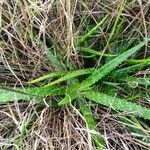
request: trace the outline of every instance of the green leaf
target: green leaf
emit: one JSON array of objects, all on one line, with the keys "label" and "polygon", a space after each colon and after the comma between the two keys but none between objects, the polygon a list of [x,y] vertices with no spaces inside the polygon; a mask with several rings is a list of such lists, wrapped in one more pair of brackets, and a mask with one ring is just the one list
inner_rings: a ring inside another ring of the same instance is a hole
[{"label": "green leaf", "polygon": [[106,15],[99,23],[86,34],[79,39],[78,42],[80,45],[82,43],[92,35],[93,35],[100,26],[104,23],[106,23],[104,22],[108,19],[108,15]]},{"label": "green leaf", "polygon": [[[101,51],[96,51],[96,50],[84,47],[81,47],[80,50],[84,52],[86,52],[93,55],[88,56],[83,56],[84,58],[88,58],[96,56],[94,55],[107,57],[113,58],[117,56],[118,55],[112,54],[107,54]],[[137,64],[146,63],[150,63],[150,58],[146,58],[148,59],[130,59],[126,60],[127,63],[132,64]]]},{"label": "green leaf", "polygon": [[66,91],[64,87],[59,88],[61,87],[51,86],[53,87],[47,88],[42,87],[34,88],[29,88],[23,89],[19,88],[11,89],[4,88],[0,88],[0,104],[4,104],[5,102],[5,104],[9,102],[13,102],[15,100],[21,100],[30,101],[30,100],[36,103],[41,103],[42,98],[48,96],[62,95],[65,94],[65,90]]},{"label": "green leaf", "polygon": [[28,84],[32,84],[45,80],[55,77],[61,76],[66,74],[68,73],[63,71],[59,71],[57,72],[53,72],[49,74],[43,76],[31,81],[27,82]]},{"label": "green leaf", "polygon": [[96,145],[98,148],[102,148],[103,147],[104,149],[105,142],[104,144],[104,139],[103,138],[99,132],[97,127],[96,124],[95,120],[89,106],[84,105],[84,106],[81,107],[80,110],[82,113],[85,120],[87,124],[89,129],[93,131],[94,133],[98,133],[97,134],[93,134],[93,136],[92,136],[94,140]]},{"label": "green leaf", "polygon": [[14,92],[16,91],[11,91],[0,89],[0,104],[5,104],[9,102],[13,102],[15,100],[19,100],[26,99],[24,100],[29,101],[32,97],[33,99],[33,97],[26,94],[20,93]]},{"label": "green leaf", "polygon": [[68,73],[66,76],[59,78],[59,79],[52,82],[44,86],[44,87],[48,87],[59,83],[69,79],[77,77],[83,75],[90,74],[94,71],[91,69],[80,69],[82,70],[78,70],[69,72]]},{"label": "green leaf", "polygon": [[63,69],[62,65],[55,55],[52,53],[52,49],[50,48],[45,48],[45,52],[47,56],[47,58],[48,58],[52,65],[55,69],[55,70],[59,71],[57,70],[63,70]]},{"label": "green leaf", "polygon": [[[118,56],[103,66],[97,70],[94,71],[92,75],[90,75],[87,79],[82,82],[80,86],[80,90],[84,89],[90,86],[91,86],[104,77],[108,74],[118,66],[129,57],[132,55],[142,47],[144,46],[146,41],[144,41],[123,53]],[[149,41],[150,41],[150,37],[149,39],[146,40]]]},{"label": "green leaf", "polygon": [[89,48],[83,47],[81,47],[80,50],[84,52],[86,52],[90,54],[93,54],[95,57],[95,55],[109,57],[116,57],[117,55],[110,54],[106,54],[103,52],[97,51]]},{"label": "green leaf", "polygon": [[132,64],[143,63],[150,63],[150,58],[146,58],[148,59],[138,59],[140,60],[132,59],[127,61],[127,62]]},{"label": "green leaf", "polygon": [[58,105],[62,106],[60,105],[64,105],[70,103],[73,99],[77,97],[77,93],[73,90],[75,89],[70,88],[69,90],[68,88],[68,93],[66,90],[66,94],[64,95],[66,95],[64,99],[61,100],[58,104]]},{"label": "green leaf", "polygon": [[113,27],[109,36],[109,38],[107,42],[106,47],[108,46],[113,36],[116,36],[117,32],[114,31],[117,29],[117,25],[120,18],[122,14],[123,9],[125,8],[126,0],[122,0],[121,3],[121,4],[118,10],[115,22],[114,23]]},{"label": "green leaf", "polygon": [[66,87],[61,86],[63,87],[52,86],[47,88],[46,87],[42,87],[28,88],[26,89],[26,93],[29,95],[33,95],[43,97],[50,96],[61,95],[65,94],[66,90]]},{"label": "green leaf", "polygon": [[89,91],[87,92],[83,92],[84,96],[90,100],[103,105],[109,107],[113,108],[112,109],[121,111],[131,113],[135,115],[143,118],[146,119],[150,120],[150,109],[143,107],[142,106],[135,103],[129,102],[123,99],[121,99],[114,97],[101,93],[93,91]]}]

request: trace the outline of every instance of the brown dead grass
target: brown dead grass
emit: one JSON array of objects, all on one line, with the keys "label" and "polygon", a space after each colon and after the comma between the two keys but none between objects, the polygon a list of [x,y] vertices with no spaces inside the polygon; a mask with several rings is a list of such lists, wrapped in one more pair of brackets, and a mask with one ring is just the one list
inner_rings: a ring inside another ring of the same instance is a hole
[{"label": "brown dead grass", "polygon": [[[1,107],[0,114],[1,115],[0,120],[0,149],[12,149],[16,146],[16,149],[30,150],[34,149],[41,150],[39,149],[70,150],[89,150],[89,144],[88,131],[84,122],[77,112],[71,108],[72,109],[66,108],[60,109],[43,107],[37,106],[30,104],[22,103],[24,104],[9,105]],[[108,149],[114,150],[118,149],[123,150],[123,149],[140,150],[146,147],[147,145],[138,140],[128,132],[126,128],[122,123],[117,120],[117,116],[111,115],[109,111],[101,107],[95,107],[95,118],[99,118],[97,120],[98,124],[97,125],[99,129],[103,135]],[[21,128],[22,124],[27,121],[31,116],[31,119],[27,125],[25,131],[22,131]],[[17,138],[22,140],[21,145],[17,144]],[[118,114],[121,116],[124,114]],[[95,149],[93,146],[93,150]]]}]

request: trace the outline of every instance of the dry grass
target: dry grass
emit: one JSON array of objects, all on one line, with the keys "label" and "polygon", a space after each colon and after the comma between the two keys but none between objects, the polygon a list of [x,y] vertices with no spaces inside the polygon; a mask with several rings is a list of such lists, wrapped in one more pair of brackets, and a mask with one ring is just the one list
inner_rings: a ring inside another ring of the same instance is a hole
[{"label": "dry grass", "polygon": [[[1,107],[0,116],[1,114],[0,121],[0,134],[1,132],[0,141],[0,149],[11,149],[15,148],[20,150],[21,149],[26,149],[30,150],[35,149],[55,149],[70,150],[68,149],[77,150],[89,150],[89,142],[88,131],[84,122],[77,112],[68,108],[61,109],[41,107],[23,103],[23,104],[10,105]],[[117,121],[117,116],[110,114],[109,110],[100,107],[96,107],[94,112],[98,122],[98,127],[103,135],[106,141],[107,149],[115,150],[118,149],[122,149],[140,150],[149,145],[137,139],[132,135],[128,131],[122,123]],[[27,123],[24,129],[23,128],[23,124]],[[118,114],[121,116],[124,114]],[[18,139],[20,140],[18,143]]]},{"label": "dry grass", "polygon": [[[70,111],[68,108],[64,109],[41,108],[39,107],[25,104],[21,105],[20,103],[18,110],[17,110],[16,106],[9,106],[9,111],[8,109],[7,111],[8,107],[2,109],[1,112],[1,134],[0,141],[1,149],[5,147],[7,148],[5,149],[10,149],[14,146],[18,147],[18,149],[30,149],[28,150],[35,149],[88,149],[87,133],[86,133],[84,124],[81,119],[74,111]],[[24,135],[20,135],[22,134],[21,127],[28,119],[28,118],[32,116],[32,118],[26,128],[27,131],[24,131]],[[21,141],[20,145],[16,142],[19,137]]]},{"label": "dry grass", "polygon": [[[87,17],[94,24],[98,22],[99,16],[109,13],[109,22],[100,28],[100,32],[91,42],[91,47],[95,48],[96,43],[102,39],[107,43],[111,27],[117,14],[117,10],[120,5],[120,0],[97,1],[93,0],[88,1],[76,0],[73,1],[69,0],[17,0],[2,0],[0,3],[0,85],[10,86],[23,85],[27,81],[40,76],[46,73],[54,70],[45,53],[45,48],[47,47],[51,48],[55,55],[61,62],[63,65],[67,65],[71,68],[70,62],[73,67],[81,67],[86,66],[80,57],[80,53],[76,44],[76,39],[78,35],[83,35],[86,31]],[[91,150],[90,145],[91,145],[90,134],[83,119],[77,111],[73,108],[49,108],[45,106],[38,106],[31,103],[23,103],[14,102],[14,104],[4,105],[0,105],[0,149],[37,150],[47,150],[51,149],[66,150]],[[102,107],[94,107],[93,112],[97,121],[99,130],[101,131],[106,143],[106,149],[115,150],[141,150],[150,146],[150,145],[138,139],[128,131],[125,125],[118,121],[118,116],[112,115],[110,111]],[[150,1],[138,0],[138,1],[125,7],[122,15],[125,19],[124,26],[120,36],[127,38],[126,40],[132,39],[150,37],[150,21],[149,23]],[[147,48],[140,54],[146,57],[150,54]],[[108,45],[107,51],[110,51],[110,47],[114,47],[118,41],[114,41],[112,45]]]}]

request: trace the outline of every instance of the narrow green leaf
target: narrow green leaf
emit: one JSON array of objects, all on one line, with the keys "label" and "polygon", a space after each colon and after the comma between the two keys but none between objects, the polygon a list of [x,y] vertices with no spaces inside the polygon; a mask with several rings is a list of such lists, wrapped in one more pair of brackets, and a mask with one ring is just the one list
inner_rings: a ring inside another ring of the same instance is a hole
[{"label": "narrow green leaf", "polygon": [[[118,55],[112,54],[107,54],[103,52],[97,51],[96,50],[84,47],[81,47],[80,50],[84,52],[86,52],[93,55],[88,56],[83,56],[84,58],[88,58],[93,57],[97,55],[98,56],[110,57],[113,58],[117,56]],[[130,59],[126,60],[127,63],[132,64],[146,63],[150,63],[150,59],[148,58],[144,59]]]},{"label": "narrow green leaf", "polygon": [[89,74],[90,74],[94,71],[91,69],[80,69],[82,70],[78,70],[69,72],[68,73],[66,76],[59,78],[59,79],[52,82],[44,86],[44,87],[48,87],[59,83],[69,79],[77,77],[82,75]]},{"label": "narrow green leaf", "polygon": [[50,96],[61,95],[65,94],[66,88],[66,87],[61,86],[63,87],[52,86],[47,88],[46,87],[42,87],[28,88],[26,89],[26,93],[29,95],[33,95],[43,97]]},{"label": "narrow green leaf", "polygon": [[[123,10],[125,6],[126,2],[126,0],[122,0],[121,3],[120,7],[117,14],[116,19],[114,23],[113,27],[108,40],[106,46],[106,48],[109,44],[109,43],[111,40],[113,36],[117,36],[115,34],[115,30],[117,29],[117,25],[120,18]],[[116,33],[117,33],[117,32],[116,31]]]},{"label": "narrow green leaf", "polygon": [[49,74],[43,76],[31,81],[27,82],[28,84],[32,84],[45,80],[55,77],[61,76],[66,74],[67,73],[63,71],[59,71],[57,72],[53,72]]},{"label": "narrow green leaf", "polygon": [[[94,71],[92,75],[91,75],[80,84],[74,87],[74,90],[71,92],[74,93],[74,96],[70,96],[70,99],[67,99],[67,97],[63,99],[60,103],[62,105],[64,105],[75,99],[78,95],[78,92],[81,91],[90,89],[90,86],[94,84],[99,80],[104,77],[108,74],[119,65],[124,61],[130,56],[140,49],[141,47],[145,45],[145,42],[149,42],[150,40],[150,38],[149,38],[144,41],[125,52],[121,54],[112,60],[102,67],[97,70]],[[68,94],[69,96],[69,93]]]},{"label": "narrow green leaf", "polygon": [[126,112],[131,113],[135,115],[143,118],[146,119],[150,120],[150,109],[142,107],[142,106],[135,103],[129,102],[123,99],[121,99],[114,97],[101,93],[93,91],[88,91],[90,92],[86,92],[85,91],[84,96],[90,100],[103,105],[106,106],[111,107],[112,109]]},{"label": "narrow green leaf", "polygon": [[91,117],[92,112],[91,111],[88,106],[84,105],[86,106],[81,107],[81,109],[80,109],[84,117],[84,119],[85,117],[89,128],[90,129],[91,129],[95,130],[96,126],[96,124],[93,118],[93,116]]},{"label": "narrow green leaf", "polygon": [[95,55],[101,56],[112,57],[116,57],[117,55],[110,54],[106,54],[103,52],[97,51],[89,48],[83,47],[80,48],[81,51],[89,53]]},{"label": "narrow green leaf", "polygon": [[112,36],[111,41],[118,40],[120,38],[121,34],[120,34],[123,29],[123,24],[124,24],[126,20],[124,18],[120,18],[121,21],[120,21],[116,27],[116,30],[114,35]]},{"label": "narrow green leaf", "polygon": [[138,59],[140,60],[133,59],[126,61],[132,64],[139,63],[150,63],[150,58],[145,58],[147,59]]},{"label": "narrow green leaf", "polygon": [[98,28],[104,23],[106,23],[104,22],[108,19],[108,15],[106,15],[99,23],[86,34],[79,39],[78,42],[80,45],[82,43],[92,35],[93,35]]},{"label": "narrow green leaf", "polygon": [[87,124],[90,130],[95,131],[93,132],[99,133],[92,136],[94,140],[96,145],[98,148],[102,148],[103,147],[104,149],[104,145],[105,145],[103,137],[101,136],[96,125],[96,123],[92,113],[89,106],[88,106],[85,105],[81,107],[80,111],[82,112],[83,116],[84,117]]}]

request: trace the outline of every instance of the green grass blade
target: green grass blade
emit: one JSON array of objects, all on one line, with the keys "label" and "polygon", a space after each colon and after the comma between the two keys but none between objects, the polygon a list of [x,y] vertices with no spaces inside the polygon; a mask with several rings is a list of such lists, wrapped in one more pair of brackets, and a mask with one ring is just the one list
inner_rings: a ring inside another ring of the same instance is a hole
[{"label": "green grass blade", "polygon": [[66,76],[59,78],[59,79],[52,82],[44,86],[44,87],[48,87],[62,82],[66,80],[70,80],[69,79],[77,77],[83,75],[90,74],[94,71],[91,69],[80,69],[82,70],[78,70],[69,72],[68,73]]},{"label": "green grass blade", "polygon": [[110,107],[115,110],[117,110],[125,112],[130,112],[136,116],[141,117],[145,119],[146,119],[150,120],[150,109],[146,108],[143,107],[135,103],[129,102],[123,99],[121,99],[114,97],[101,93],[93,91],[88,91],[90,92],[85,92],[84,95],[85,97],[94,102],[101,104],[105,106]]},{"label": "green grass blade", "polygon": [[57,72],[53,72],[49,74],[43,76],[31,81],[27,82],[28,84],[32,84],[46,80],[51,78],[61,76],[66,74],[67,73],[63,71],[59,71]]},{"label": "green grass blade", "polygon": [[86,52],[90,54],[101,56],[112,57],[116,57],[118,55],[108,54],[103,53],[105,52],[100,52],[89,48],[83,47],[80,48],[81,51]]},{"label": "green grass blade", "polygon": [[[110,61],[106,64],[97,70],[85,80],[81,83],[80,88],[80,90],[85,89],[88,87],[93,85],[94,84],[102,78],[104,77],[108,74],[123,62],[129,57],[136,52],[142,47],[144,46],[146,41],[144,41],[123,53],[118,56],[112,60]],[[146,40],[149,41],[150,41],[150,37],[149,39]]]},{"label": "green grass blade", "polygon": [[143,63],[150,63],[150,58],[145,58],[147,59],[141,59],[137,60],[135,59],[127,60],[127,62],[132,64]]},{"label": "green grass blade", "polygon": [[121,23],[118,23],[118,25],[116,27],[115,35],[112,36],[111,41],[114,41],[119,39],[121,34],[120,34],[123,28],[123,24],[125,23],[125,19],[124,18],[120,18],[123,19],[119,22]]},{"label": "green grass blade", "polygon": [[108,19],[108,15],[106,15],[99,23],[86,34],[79,39],[78,42],[80,45],[82,43],[92,35],[93,35],[100,26],[104,23],[106,23],[104,22]]},{"label": "green grass blade", "polygon": [[[116,19],[111,32],[109,38],[107,42],[106,47],[110,44],[109,43],[114,35],[115,36],[116,36],[115,31],[117,29],[117,25],[120,18],[122,12],[125,6],[126,2],[126,0],[122,0],[121,3],[121,5],[118,11]],[[117,33],[117,32],[116,31],[116,33]]]},{"label": "green grass blade", "polygon": [[[91,112],[90,108],[88,106],[85,105],[85,106],[82,106],[80,110],[81,110],[82,113],[88,125],[89,129],[92,129],[95,130],[96,127],[96,124],[95,121],[94,121],[93,116],[91,114],[93,113]],[[92,116],[92,117],[91,116]]]},{"label": "green grass blade", "polygon": [[92,113],[89,107],[85,105],[83,106],[82,106],[80,110],[83,115],[84,118],[90,130],[92,130],[97,133],[99,133],[92,136],[95,142],[95,145],[99,148],[104,148],[104,144],[105,145],[103,137],[101,136],[96,125],[96,123]]},{"label": "green grass blade", "polygon": [[[102,52],[96,51],[96,50],[84,47],[81,47],[80,50],[87,53],[92,54],[91,56],[84,56],[84,58],[88,58],[93,57],[97,55],[97,56],[112,57],[113,58],[117,56],[118,55],[112,54],[107,54]],[[125,61],[130,64],[147,63],[150,63],[150,59],[148,58],[146,59],[130,59]]]}]

